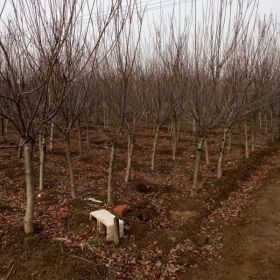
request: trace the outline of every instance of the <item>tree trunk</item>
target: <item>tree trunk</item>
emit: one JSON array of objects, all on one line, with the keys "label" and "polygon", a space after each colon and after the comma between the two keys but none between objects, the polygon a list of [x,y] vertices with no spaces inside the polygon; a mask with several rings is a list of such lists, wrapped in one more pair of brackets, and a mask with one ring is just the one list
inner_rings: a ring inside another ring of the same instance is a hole
[{"label": "tree trunk", "polygon": [[4,140],[5,140],[5,119],[3,118],[1,118],[1,133]]},{"label": "tree trunk", "polygon": [[8,132],[8,119],[5,119],[5,133],[7,136]]},{"label": "tree trunk", "polygon": [[209,165],[210,164],[209,155],[208,144],[207,137],[204,142],[205,156],[205,161],[206,165]]},{"label": "tree trunk", "polygon": [[106,114],[106,123],[108,127],[110,125],[109,118],[109,111],[107,107]]},{"label": "tree trunk", "polygon": [[154,140],[152,155],[151,168],[152,171],[156,170],[155,169],[155,161],[156,157],[157,143],[159,135],[159,131],[160,127],[161,126],[157,125],[156,128]]},{"label": "tree trunk", "polygon": [[196,143],[196,121],[197,120],[193,119],[193,142]]},{"label": "tree trunk", "polygon": [[90,126],[90,122],[88,120],[87,126],[86,137],[87,147],[90,148],[90,129],[89,131]]},{"label": "tree trunk", "polygon": [[242,124],[243,123],[239,122],[238,127],[240,137],[238,137],[239,141],[239,144],[242,145],[243,143],[243,137],[242,136],[244,132],[244,125],[242,129]]},{"label": "tree trunk", "polygon": [[177,130],[176,129],[177,134],[176,138],[177,144],[178,144],[180,136],[181,128],[181,123],[182,122],[178,121]]},{"label": "tree trunk", "polygon": [[271,138],[273,142],[275,139],[275,120],[274,118],[271,122],[271,128],[272,126],[271,133]]},{"label": "tree trunk", "polygon": [[107,106],[103,105],[103,125],[104,129],[106,129],[108,122],[108,111]]},{"label": "tree trunk", "polygon": [[40,155],[40,159],[39,176],[39,189],[43,191],[44,185],[45,162],[46,146],[46,139],[45,134],[42,134],[39,140],[40,142],[40,150],[39,148]]},{"label": "tree trunk", "polygon": [[171,120],[170,123],[168,131],[169,136],[172,136],[173,134],[173,130],[174,128],[173,124],[173,120]]},{"label": "tree trunk", "polygon": [[268,117],[266,113],[265,118],[265,131],[267,135],[268,133]]},{"label": "tree trunk", "polygon": [[260,111],[259,114],[259,127],[262,128],[262,115]]},{"label": "tree trunk", "polygon": [[108,187],[107,200],[107,204],[111,206],[113,203],[113,181],[114,167],[115,161],[116,147],[115,143],[112,143],[110,157],[109,165],[108,176]]},{"label": "tree trunk", "polygon": [[278,139],[280,139],[280,114],[278,117]]},{"label": "tree trunk", "polygon": [[249,153],[248,138],[248,130],[247,123],[245,120],[244,124],[244,128],[245,144],[245,157],[248,158],[249,158]]},{"label": "tree trunk", "polygon": [[18,149],[17,158],[20,159],[22,158],[23,146],[24,141],[21,137]]},{"label": "tree trunk", "polygon": [[227,150],[230,154],[231,151],[232,143],[232,128],[230,128],[228,132],[228,143]]},{"label": "tree trunk", "polygon": [[227,128],[223,130],[225,131],[224,132],[221,145],[219,155],[218,162],[217,177],[220,178],[222,177],[222,169],[224,153],[226,142],[228,130]]},{"label": "tree trunk", "polygon": [[176,158],[177,144],[177,124],[176,120],[173,120],[172,124],[173,122],[172,128],[173,126],[172,135],[172,159],[175,163]]},{"label": "tree trunk", "polygon": [[82,139],[81,123],[79,119],[78,121],[78,143],[79,155],[81,156],[83,154]]},{"label": "tree trunk", "polygon": [[255,151],[256,139],[256,116],[254,115],[252,116],[251,125],[251,149],[253,153]]},{"label": "tree trunk", "polygon": [[270,115],[271,113],[270,119],[271,117],[270,121],[271,127],[271,138],[273,142],[275,139],[275,120],[274,113],[271,111]]},{"label": "tree trunk", "polygon": [[128,136],[128,152],[127,165],[125,179],[125,181],[127,184],[130,179],[131,175],[132,163],[134,148],[134,140],[133,136],[129,135]]},{"label": "tree trunk", "polygon": [[196,158],[194,172],[193,184],[192,189],[192,193],[195,193],[197,190],[198,178],[200,166],[201,159],[201,155],[203,146],[204,138],[199,138],[198,141],[196,154]]},{"label": "tree trunk", "polygon": [[153,121],[153,133],[155,133],[156,129],[156,123],[154,119]]},{"label": "tree trunk", "polygon": [[53,147],[53,143],[54,129],[54,122],[52,119],[51,121],[50,136],[50,151],[52,151]]},{"label": "tree trunk", "polygon": [[70,183],[70,192],[71,196],[73,199],[76,198],[76,189],[74,179],[74,174],[73,167],[72,156],[70,146],[70,138],[68,133],[65,137],[65,146],[67,161],[69,173]]},{"label": "tree trunk", "polygon": [[25,172],[26,188],[26,192],[27,202],[24,220],[24,228],[25,234],[32,234],[34,231],[33,221],[34,205],[34,177],[33,156],[33,150],[34,142],[30,141],[31,142],[26,142],[24,145],[24,162]]}]

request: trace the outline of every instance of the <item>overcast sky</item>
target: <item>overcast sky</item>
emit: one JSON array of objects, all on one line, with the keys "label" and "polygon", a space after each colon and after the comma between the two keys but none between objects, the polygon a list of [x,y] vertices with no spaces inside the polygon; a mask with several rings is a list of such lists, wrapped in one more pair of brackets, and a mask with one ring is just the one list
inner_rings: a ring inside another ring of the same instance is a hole
[{"label": "overcast sky", "polygon": [[[154,31],[151,27],[153,22],[157,22],[161,16],[167,20],[169,15],[173,12],[173,3],[175,3],[175,17],[178,23],[179,19],[183,25],[185,15],[193,14],[193,6],[194,0],[135,0],[141,2],[147,5],[146,8],[146,17],[144,29],[145,31],[150,30]],[[272,14],[276,16],[280,16],[280,0],[259,0],[259,5],[258,14],[261,16],[268,15]],[[202,18],[202,11],[205,6],[209,1],[218,2],[218,0],[197,0],[197,12],[198,18]],[[236,4],[238,3],[238,0],[224,0],[227,1],[231,1]],[[243,3],[249,0],[241,0]]]},{"label": "overcast sky", "polygon": [[[163,19],[167,22],[168,16],[172,13],[173,7],[174,2],[175,4],[175,17],[178,23],[179,21],[183,22],[184,16],[191,13],[192,6],[195,0],[136,0],[142,7],[146,6],[146,11],[145,22],[144,26],[145,34],[148,30],[152,30],[151,24],[158,21],[161,14]],[[280,0],[259,0],[259,14],[263,15],[266,14],[270,14],[279,15],[280,11]],[[197,0],[197,10],[201,15],[201,7],[206,4],[210,0]],[[10,14],[11,14],[11,7],[8,3],[4,12],[4,18]],[[92,1],[92,3],[100,3],[101,0],[88,0],[89,2]],[[102,3],[110,3],[112,0],[102,0]],[[51,0],[37,0],[44,3]],[[239,0],[224,0],[227,1],[232,1],[236,3]],[[1,8],[1,4],[4,0],[0,0],[0,10]],[[86,22],[87,18],[85,17],[84,21]],[[130,0],[122,0],[125,2]],[[219,0],[211,0],[215,2]],[[16,2],[18,0],[13,0]],[[1,28],[1,22],[0,25]]]},{"label": "overcast sky", "polygon": [[278,0],[260,0],[260,11],[263,12],[268,13],[279,14],[280,12],[280,1]]},{"label": "overcast sky", "polygon": [[[170,11],[171,9],[170,7],[173,2],[179,7],[178,3],[181,2],[181,9],[183,9],[191,6],[191,2],[195,0],[136,0],[137,2],[142,3],[142,6],[145,6],[147,4],[147,9],[151,11],[147,12],[151,15],[158,14],[160,3],[161,1],[162,11]],[[280,0],[259,0],[259,5],[260,9],[259,9],[261,13],[268,13],[279,14],[280,12]],[[196,0],[199,6],[199,3],[205,2],[208,0]],[[7,13],[10,11],[9,7],[7,7],[6,12]],[[93,0],[89,0],[93,2],[97,2],[99,1]],[[103,0],[104,2],[108,1],[109,2],[112,0]],[[230,1],[239,1],[237,0],[227,0]],[[39,0],[43,2],[47,0]],[[0,3],[4,1],[0,0]]]}]

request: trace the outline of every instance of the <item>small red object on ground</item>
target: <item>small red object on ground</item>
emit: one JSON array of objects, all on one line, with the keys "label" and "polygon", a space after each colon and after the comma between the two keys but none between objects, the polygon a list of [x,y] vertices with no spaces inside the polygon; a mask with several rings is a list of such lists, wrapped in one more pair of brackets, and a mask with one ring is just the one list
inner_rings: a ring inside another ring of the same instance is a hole
[{"label": "small red object on ground", "polygon": [[128,209],[128,205],[117,205],[113,210],[114,214],[120,217],[124,217],[126,214]]}]

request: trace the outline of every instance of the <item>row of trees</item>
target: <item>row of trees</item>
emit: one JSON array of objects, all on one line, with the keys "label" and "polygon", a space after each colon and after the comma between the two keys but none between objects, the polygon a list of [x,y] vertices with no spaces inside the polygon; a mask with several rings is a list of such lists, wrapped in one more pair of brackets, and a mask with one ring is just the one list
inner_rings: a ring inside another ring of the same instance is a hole
[{"label": "row of trees", "polygon": [[[76,198],[76,190],[70,143],[72,129],[77,126],[79,133],[85,123],[87,130],[87,144],[90,140],[88,131],[94,118],[102,118],[105,127],[110,126],[111,130],[104,130],[111,142],[108,178],[108,204],[113,204],[114,187],[113,183],[116,148],[121,136],[126,133],[128,140],[128,154],[125,181],[130,181],[135,143],[141,120],[152,121],[154,126],[154,142],[151,154],[151,171],[155,170],[158,139],[161,127],[169,121],[172,141],[172,160],[176,161],[176,150],[182,124],[192,123],[197,149],[192,188],[194,194],[197,189],[202,150],[206,151],[206,163],[209,162],[207,143],[208,134],[214,129],[221,127],[224,131],[221,141],[217,172],[218,177],[222,176],[224,154],[227,140],[230,148],[231,130],[236,123],[244,122],[245,156],[249,156],[247,121],[251,120],[252,150],[255,150],[256,123],[262,115],[271,120],[274,134],[279,111],[279,39],[277,23],[272,17],[261,19],[257,16],[257,2],[252,0],[232,2],[223,0],[213,1],[207,0],[200,19],[199,19],[195,0],[190,15],[186,15],[185,23],[176,24],[175,15],[171,16],[167,25],[162,19],[150,32],[151,40],[143,40],[145,9],[140,9],[137,2],[132,0],[123,4],[120,0],[111,2],[109,7],[102,7],[88,0],[48,1],[47,8],[37,1],[10,0],[13,8],[13,19],[6,22],[0,40],[0,117],[14,126],[20,135],[20,142],[24,152],[27,203],[24,227],[27,234],[33,232],[34,190],[33,147],[38,137],[40,146],[40,188],[43,190],[45,157],[47,139],[51,150],[54,129],[63,135],[69,171],[71,197]],[[81,154],[83,148],[80,141],[79,149]],[[85,14],[88,19],[83,21]]]}]

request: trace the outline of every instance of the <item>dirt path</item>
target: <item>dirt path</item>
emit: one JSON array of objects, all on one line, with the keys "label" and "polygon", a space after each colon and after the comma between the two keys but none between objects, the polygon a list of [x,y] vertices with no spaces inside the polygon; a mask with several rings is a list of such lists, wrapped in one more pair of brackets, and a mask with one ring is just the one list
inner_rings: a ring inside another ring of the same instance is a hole
[{"label": "dirt path", "polygon": [[255,200],[247,211],[245,219],[240,224],[228,228],[225,232],[223,254],[220,260],[212,263],[206,268],[194,276],[191,278],[194,280],[203,280],[207,279],[224,280],[280,280],[280,187],[280,177],[277,178],[273,179],[260,190]]}]

